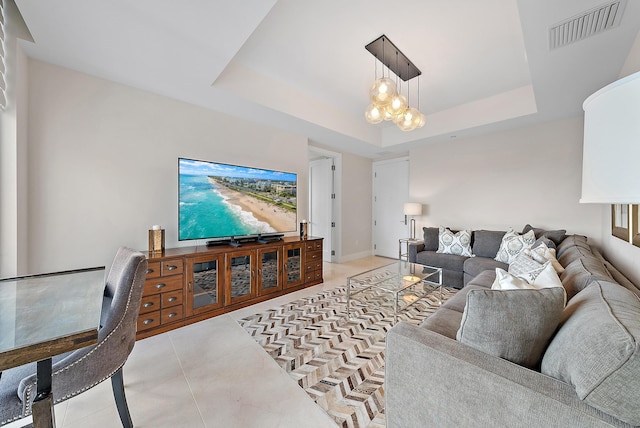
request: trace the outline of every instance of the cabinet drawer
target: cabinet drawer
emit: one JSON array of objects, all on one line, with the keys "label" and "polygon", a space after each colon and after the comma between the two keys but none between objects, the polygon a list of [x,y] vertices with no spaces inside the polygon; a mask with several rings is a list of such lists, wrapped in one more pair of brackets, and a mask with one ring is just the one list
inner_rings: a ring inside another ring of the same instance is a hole
[{"label": "cabinet drawer", "polygon": [[315,270],[315,263],[307,263],[305,267],[305,271],[308,272]]},{"label": "cabinet drawer", "polygon": [[322,252],[320,251],[311,251],[306,253],[306,258],[305,258],[307,263],[312,262],[319,261],[317,260],[322,260]]},{"label": "cabinet drawer", "polygon": [[181,290],[183,287],[183,275],[176,275],[168,277],[148,279],[145,283],[144,288],[143,295],[147,295],[156,294],[162,292],[177,290]]},{"label": "cabinet drawer", "polygon": [[161,298],[161,304],[163,309],[167,308],[172,306],[181,305],[183,301],[183,290],[177,290],[175,291],[162,293]]},{"label": "cabinet drawer", "polygon": [[307,244],[306,249],[309,251],[313,251],[322,250],[322,241],[320,240],[314,240],[312,241],[308,241]]},{"label": "cabinet drawer", "polygon": [[147,271],[146,278],[155,278],[160,276],[161,274],[161,262],[148,262],[148,266]]},{"label": "cabinet drawer", "polygon": [[143,296],[139,313],[142,314],[154,311],[160,309],[160,295],[156,294],[156,295],[147,296]]},{"label": "cabinet drawer", "polygon": [[322,270],[318,270],[316,271],[315,272],[315,278],[316,280],[321,279],[322,279]]},{"label": "cabinet drawer", "polygon": [[161,321],[160,314],[160,310],[159,310],[145,314],[139,315],[137,322],[137,331],[140,331],[148,329],[159,326]]},{"label": "cabinet drawer", "polygon": [[182,259],[176,259],[174,260],[167,260],[161,262],[161,275],[164,276],[175,275],[183,273],[183,263]]},{"label": "cabinet drawer", "polygon": [[161,310],[161,324],[164,324],[177,321],[183,318],[183,306],[175,306]]},{"label": "cabinet drawer", "polygon": [[313,281],[315,278],[315,273],[313,272],[306,272],[305,279],[306,282]]}]

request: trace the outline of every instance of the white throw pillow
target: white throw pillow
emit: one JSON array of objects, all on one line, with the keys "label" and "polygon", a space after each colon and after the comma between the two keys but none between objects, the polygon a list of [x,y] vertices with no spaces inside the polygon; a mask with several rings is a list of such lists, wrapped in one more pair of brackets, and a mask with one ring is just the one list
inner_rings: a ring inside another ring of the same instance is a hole
[{"label": "white throw pillow", "polygon": [[447,228],[440,226],[439,229],[439,243],[437,253],[451,254],[470,257],[472,256],[471,243],[471,231],[467,230],[462,230],[456,233],[454,233]]},{"label": "white throw pillow", "polygon": [[529,283],[525,280],[514,275],[509,273],[501,268],[496,268],[496,277],[491,287],[492,290],[506,290],[529,289],[535,289],[536,287]]},{"label": "white throw pillow", "polygon": [[548,248],[544,243],[542,243],[534,248],[524,251],[531,255],[534,259],[543,260],[539,258],[541,257],[545,260],[550,261],[557,273],[560,274],[566,269],[560,264],[556,258],[556,250],[552,248]]},{"label": "white throw pillow", "polygon": [[[551,263],[546,263],[544,268],[536,277],[534,281],[530,282],[509,273],[500,268],[496,268],[496,277],[492,285],[491,290],[498,290],[535,289],[558,287],[564,289],[561,281]],[[566,306],[566,291],[564,302]]]},{"label": "white throw pillow", "polygon": [[499,249],[495,258],[495,260],[503,263],[510,264],[520,252],[531,247],[536,239],[533,230],[521,235],[511,229],[504,235]]}]

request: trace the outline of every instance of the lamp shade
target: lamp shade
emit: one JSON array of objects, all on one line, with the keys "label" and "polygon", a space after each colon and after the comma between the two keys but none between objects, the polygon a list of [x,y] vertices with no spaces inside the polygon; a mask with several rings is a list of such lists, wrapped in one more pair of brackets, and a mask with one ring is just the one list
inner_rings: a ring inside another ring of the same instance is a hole
[{"label": "lamp shade", "polygon": [[413,216],[422,214],[422,204],[418,203],[414,203],[408,202],[410,203],[405,203],[403,207],[404,215]]},{"label": "lamp shade", "polygon": [[640,203],[640,71],[621,79],[601,89],[586,99],[583,106],[585,112],[584,125],[582,188],[581,203]]}]

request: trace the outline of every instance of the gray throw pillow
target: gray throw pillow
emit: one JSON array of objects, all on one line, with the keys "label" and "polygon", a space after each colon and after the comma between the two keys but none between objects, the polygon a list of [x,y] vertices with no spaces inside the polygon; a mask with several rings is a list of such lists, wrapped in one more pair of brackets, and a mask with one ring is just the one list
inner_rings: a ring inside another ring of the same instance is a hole
[{"label": "gray throw pillow", "polygon": [[467,293],[467,299],[460,327],[457,333],[457,340],[469,346],[491,355],[506,359],[520,365],[531,368],[536,368],[561,318],[564,307],[564,290],[558,286],[553,288],[513,290],[472,290]]},{"label": "gray throw pillow", "polygon": [[529,230],[533,230],[536,238],[544,237],[549,239],[554,242],[556,246],[560,244],[564,239],[566,235],[566,230],[563,229],[559,230],[546,230],[541,228],[537,228],[533,227],[529,224],[526,224],[522,231],[523,234],[529,231]]},{"label": "gray throw pillow", "polygon": [[437,251],[439,243],[439,227],[423,227],[424,249],[426,251]]},{"label": "gray throw pillow", "polygon": [[473,232],[473,254],[480,257],[485,257],[494,259],[500,247],[501,243],[506,231],[477,230]]}]

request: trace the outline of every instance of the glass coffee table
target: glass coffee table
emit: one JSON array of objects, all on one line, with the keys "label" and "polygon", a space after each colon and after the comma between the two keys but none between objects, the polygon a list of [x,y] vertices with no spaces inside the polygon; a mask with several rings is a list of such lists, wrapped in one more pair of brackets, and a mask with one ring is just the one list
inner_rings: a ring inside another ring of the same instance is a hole
[{"label": "glass coffee table", "polygon": [[347,278],[347,315],[350,319],[351,300],[355,300],[361,304],[390,311],[394,316],[394,324],[397,323],[398,314],[428,294],[439,288],[439,305],[442,301],[442,268],[421,265],[402,260],[352,276]]}]

